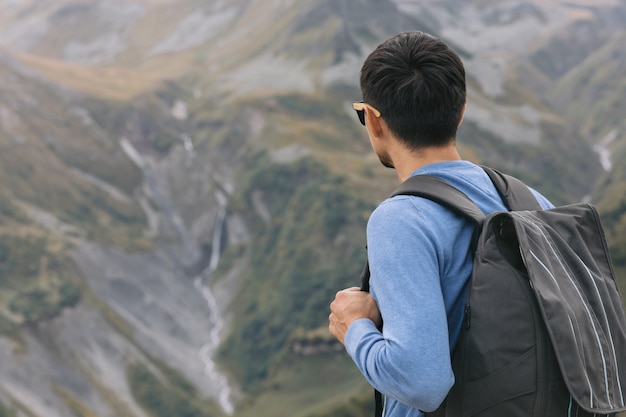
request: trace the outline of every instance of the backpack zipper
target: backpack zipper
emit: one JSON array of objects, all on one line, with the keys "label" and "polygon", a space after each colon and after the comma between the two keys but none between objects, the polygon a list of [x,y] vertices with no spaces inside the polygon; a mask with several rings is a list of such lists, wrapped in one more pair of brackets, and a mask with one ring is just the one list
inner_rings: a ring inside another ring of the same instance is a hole
[{"label": "backpack zipper", "polygon": [[469,329],[470,327],[471,315],[471,308],[469,303],[466,303],[464,310],[464,324],[466,329]]},{"label": "backpack zipper", "polygon": [[[532,417],[545,417],[546,408],[549,392],[549,375],[550,369],[546,369],[545,363],[549,353],[549,344],[545,342],[549,336],[543,324],[541,311],[536,297],[535,288],[527,272],[526,277],[528,284],[525,288],[528,296],[531,300],[534,327],[535,331],[536,366],[537,378],[537,390],[534,408]],[[522,259],[525,265],[525,261],[522,255]]]}]

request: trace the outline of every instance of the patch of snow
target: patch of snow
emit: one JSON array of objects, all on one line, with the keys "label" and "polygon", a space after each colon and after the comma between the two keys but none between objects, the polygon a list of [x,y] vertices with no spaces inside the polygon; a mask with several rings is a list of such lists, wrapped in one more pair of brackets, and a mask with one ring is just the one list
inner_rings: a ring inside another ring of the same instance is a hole
[{"label": "patch of snow", "polygon": [[612,153],[610,149],[610,146],[614,141],[617,137],[618,133],[618,129],[614,129],[605,135],[605,137],[593,146],[593,150],[599,154],[600,162],[604,170],[608,172],[613,168],[612,158]]},{"label": "patch of snow", "polygon": [[118,3],[102,2],[98,4],[98,14],[107,30],[99,34],[95,38],[87,40],[83,39],[69,41],[65,46],[63,50],[63,58],[68,61],[82,64],[95,65],[100,65],[112,62],[117,55],[126,49],[127,46],[126,39],[130,31],[133,22],[143,14],[145,10],[145,6],[140,4],[130,2],[126,3]]},{"label": "patch of snow", "polygon": [[340,62],[325,69],[322,75],[322,80],[325,86],[328,87],[335,83],[342,83],[350,85],[359,86],[360,69],[365,58],[363,57],[352,54],[348,55],[344,56]]},{"label": "patch of snow", "polygon": [[128,157],[134,164],[142,170],[146,164],[143,158],[132,144],[127,138],[122,137],[120,140],[120,144],[123,150]]},{"label": "patch of snow", "polygon": [[188,116],[188,109],[187,105],[184,101],[180,100],[177,100],[174,104],[171,109],[171,113],[174,118],[178,120],[187,120]]},{"label": "patch of snow", "polygon": [[535,42],[546,37],[551,32],[562,26],[570,17],[569,6],[562,3],[549,3],[543,0],[525,3],[504,0],[482,9],[472,2],[466,2],[453,10],[449,8],[447,3],[442,1],[415,2],[408,0],[395,0],[396,5],[406,13],[414,16],[431,15],[435,21],[433,25],[440,28],[439,35],[453,47],[457,45],[472,56],[463,58],[467,73],[479,82],[483,91],[493,96],[500,95],[503,91],[503,85],[506,80],[505,71],[511,57],[522,54]]},{"label": "patch of snow", "polygon": [[84,234],[79,228],[61,221],[51,213],[32,205],[25,203],[20,203],[20,207],[24,210],[29,218],[45,229],[54,233],[62,234],[68,236],[83,236]]},{"label": "patch of snow", "polygon": [[542,137],[542,131],[539,123],[542,119],[542,114],[537,110],[528,105],[523,105],[518,107],[508,106],[483,106],[478,102],[471,102],[470,100],[464,119],[475,123],[482,129],[493,134],[506,142],[514,143],[539,144]]},{"label": "patch of snow", "polygon": [[312,153],[311,149],[305,146],[295,144],[295,145],[288,146],[275,150],[271,153],[271,157],[275,162],[282,163],[291,163],[296,161]]},{"label": "patch of snow", "polygon": [[132,204],[132,199],[123,192],[117,188],[110,184],[88,173],[78,169],[72,166],[71,171],[76,175],[86,182],[95,186],[106,192],[108,194],[115,199],[123,203],[128,204]]},{"label": "patch of snow", "polygon": [[4,29],[2,33],[0,33],[0,45],[3,46],[9,47],[9,49],[22,52],[27,51],[35,44],[46,35],[50,27],[49,22],[43,18],[38,16],[30,17],[18,21],[14,24]]},{"label": "patch of snow", "polygon": [[251,59],[248,63],[218,80],[216,84],[223,90],[232,92],[236,95],[244,95],[252,91],[262,89],[297,91],[307,93],[313,92],[315,88],[313,81],[308,73],[306,68],[307,62],[293,60],[285,57],[277,56],[267,53],[255,59]]},{"label": "patch of snow", "polygon": [[118,33],[109,33],[89,42],[71,41],[66,44],[63,51],[63,58],[69,61],[84,64],[89,64],[94,65],[110,63],[115,57],[119,53],[125,49],[125,45],[122,36]]},{"label": "patch of snow", "polygon": [[237,13],[236,8],[232,8],[209,14],[200,10],[195,11],[182,20],[174,31],[167,38],[147,52],[146,56],[151,56],[168,53],[178,52],[201,45],[212,37],[234,19]]}]

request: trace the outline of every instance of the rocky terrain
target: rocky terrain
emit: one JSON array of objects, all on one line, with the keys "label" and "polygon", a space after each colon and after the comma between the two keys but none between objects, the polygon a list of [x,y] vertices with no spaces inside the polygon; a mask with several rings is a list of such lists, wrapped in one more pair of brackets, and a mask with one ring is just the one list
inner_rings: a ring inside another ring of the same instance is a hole
[{"label": "rocky terrain", "polygon": [[216,0],[200,3],[189,0],[0,0],[0,259],[0,416],[54,416],[145,417],[178,414],[188,416],[339,415],[361,415],[371,394],[349,362],[323,331],[328,298],[339,288],[356,283],[363,254],[363,227],[369,210],[393,188],[395,179],[379,166],[349,105],[359,99],[358,74],[363,58],[382,40],[401,30],[425,30],[447,40],[462,56],[468,72],[468,112],[458,138],[464,157],[515,173],[559,203],[590,199],[603,212],[621,281],[626,267],[626,172],[626,126],[622,116],[626,84],[623,48],[626,6],[616,0],[514,0],[370,1]]}]

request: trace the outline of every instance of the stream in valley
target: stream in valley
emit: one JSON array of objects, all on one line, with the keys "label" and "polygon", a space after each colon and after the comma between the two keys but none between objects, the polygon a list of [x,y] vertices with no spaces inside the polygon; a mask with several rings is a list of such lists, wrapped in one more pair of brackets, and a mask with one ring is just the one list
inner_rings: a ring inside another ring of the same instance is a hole
[{"label": "stream in valley", "polygon": [[[231,414],[235,411],[232,401],[232,392],[228,379],[218,369],[213,357],[221,341],[225,323],[219,306],[210,286],[211,275],[216,269],[219,263],[221,252],[221,244],[225,227],[226,212],[225,208],[226,200],[218,191],[216,195],[216,202],[219,206],[214,223],[211,244],[211,251],[208,264],[202,271],[193,277],[193,285],[200,293],[206,302],[208,309],[206,326],[209,331],[209,339],[198,349],[198,357],[202,364],[206,378],[214,392],[220,406],[226,414]],[[164,189],[159,178],[158,170],[153,161],[144,158],[127,139],[123,138],[120,142],[122,147],[129,158],[142,170],[146,186],[153,201],[166,221],[174,229],[183,248],[186,253],[199,253],[198,243],[193,240],[168,193]],[[186,157],[192,159],[196,157],[191,140],[183,137],[183,144],[186,151]]]},{"label": "stream in valley", "polygon": [[210,329],[210,338],[201,348],[198,353],[199,358],[203,362],[205,369],[204,371],[208,378],[218,390],[218,400],[221,407],[227,414],[233,414],[234,408],[231,399],[231,391],[229,383],[226,377],[217,370],[215,361],[213,359],[214,354],[220,343],[222,334],[224,327],[224,321],[218,304],[213,293],[208,285],[212,274],[216,269],[219,263],[221,243],[225,220],[225,210],[222,206],[219,211],[216,218],[212,240],[212,250],[209,265],[199,274],[194,278],[194,285],[202,294],[207,303],[210,313],[208,325]]}]

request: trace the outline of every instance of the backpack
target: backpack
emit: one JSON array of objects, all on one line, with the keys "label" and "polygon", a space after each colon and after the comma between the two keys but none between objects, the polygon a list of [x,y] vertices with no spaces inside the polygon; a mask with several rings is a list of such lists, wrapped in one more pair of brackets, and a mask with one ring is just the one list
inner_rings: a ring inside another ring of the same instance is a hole
[{"label": "backpack", "polygon": [[[416,195],[432,200],[466,217],[476,224],[472,248],[474,255],[472,275],[468,283],[464,320],[452,361],[455,383],[441,407],[428,416],[439,417],[535,417],[613,415],[626,409],[626,318],[598,213],[592,205],[582,203],[542,210],[529,188],[518,179],[483,166],[510,212],[493,212],[486,217],[466,195],[437,177],[425,175],[412,176],[391,195]],[[362,274],[362,290],[369,291],[369,268],[367,264]],[[376,416],[382,415],[382,396],[376,391]]]}]

